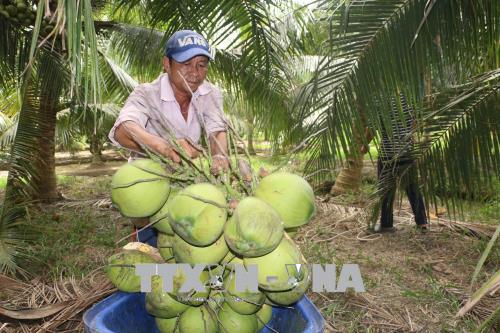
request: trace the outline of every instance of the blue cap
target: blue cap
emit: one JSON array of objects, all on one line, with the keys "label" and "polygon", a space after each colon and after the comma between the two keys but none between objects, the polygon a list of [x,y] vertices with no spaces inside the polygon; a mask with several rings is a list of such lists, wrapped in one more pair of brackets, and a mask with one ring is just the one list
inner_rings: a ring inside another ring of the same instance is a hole
[{"label": "blue cap", "polygon": [[176,61],[182,63],[196,56],[202,55],[206,56],[211,60],[213,60],[213,56],[210,51],[210,46],[204,37],[194,31],[188,30],[181,30],[174,33],[167,42],[165,49],[165,56],[172,58]]}]

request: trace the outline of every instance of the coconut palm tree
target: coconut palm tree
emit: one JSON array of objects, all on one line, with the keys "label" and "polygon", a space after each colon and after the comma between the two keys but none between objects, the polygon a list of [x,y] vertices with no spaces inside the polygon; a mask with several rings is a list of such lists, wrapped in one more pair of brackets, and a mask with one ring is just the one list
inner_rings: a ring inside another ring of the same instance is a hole
[{"label": "coconut palm tree", "polygon": [[[417,131],[425,139],[415,146],[418,167],[424,182],[424,191],[429,195],[437,195],[439,189],[445,188],[452,192],[461,191],[465,188],[469,193],[477,190],[499,171],[500,162],[498,129],[499,52],[498,47],[500,5],[493,0],[397,0],[393,1],[369,0],[335,1],[321,1],[321,8],[329,13],[329,38],[324,40],[322,48],[326,54],[318,66],[315,76],[302,89],[296,108],[297,126],[289,132],[290,136],[299,134],[297,141],[323,128],[329,128],[313,139],[308,148],[309,159],[306,168],[306,174],[320,170],[332,170],[341,156],[355,156],[360,149],[354,137],[363,137],[364,129],[362,118],[366,119],[375,132],[379,133],[383,124],[390,128],[389,110],[391,97],[398,93],[404,93],[416,107],[419,121]],[[315,173],[314,179],[321,182],[326,173]]]},{"label": "coconut palm tree", "polygon": [[[95,106],[94,110],[86,110],[82,107],[75,107],[66,109],[59,112],[57,116],[56,133],[56,142],[60,148],[66,151],[75,152],[74,141],[81,139],[85,139],[89,145],[89,150],[92,156],[91,165],[97,165],[103,163],[102,151],[107,140],[108,134],[115,122],[120,110],[117,104],[106,103]],[[89,105],[88,108],[94,108],[94,105]]]}]

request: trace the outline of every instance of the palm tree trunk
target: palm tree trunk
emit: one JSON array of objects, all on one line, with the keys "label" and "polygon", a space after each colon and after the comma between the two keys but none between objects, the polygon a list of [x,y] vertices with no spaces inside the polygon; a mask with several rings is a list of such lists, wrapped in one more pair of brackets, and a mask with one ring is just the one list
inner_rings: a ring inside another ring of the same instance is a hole
[{"label": "palm tree trunk", "polygon": [[9,170],[4,203],[8,206],[28,200],[51,202],[61,199],[56,186],[55,159],[55,137],[56,115],[64,81],[58,67],[59,64],[48,56],[42,56],[37,75],[26,78],[23,96],[23,105],[19,115],[19,121],[15,139],[11,151],[11,166]]},{"label": "palm tree trunk", "polygon": [[253,123],[248,123],[247,126],[247,141],[248,151],[250,155],[254,155],[256,154],[253,143],[254,133],[254,128]]},{"label": "palm tree trunk", "polygon": [[349,157],[346,162],[346,164],[341,170],[337,177],[336,176],[335,182],[331,189],[330,194],[334,196],[340,195],[349,192],[356,191],[361,184],[361,174],[364,162],[364,158],[362,154],[358,154],[357,156]]},{"label": "palm tree trunk", "polygon": [[99,135],[91,134],[89,140],[90,145],[89,149],[92,155],[92,160],[91,164],[103,164],[102,151],[103,146],[102,142],[98,136]]},{"label": "palm tree trunk", "polygon": [[36,166],[37,173],[41,176],[35,181],[35,187],[37,190],[33,195],[33,199],[45,202],[53,202],[61,199],[61,195],[57,190],[57,184],[55,168],[55,134],[57,107],[57,100],[53,100],[50,96],[42,96],[40,103],[40,117],[41,137],[38,139],[39,143],[39,149],[33,153],[38,155]]},{"label": "palm tree trunk", "polygon": [[[368,151],[368,144],[373,140],[373,134],[370,129],[366,125],[366,119],[362,108],[358,104],[358,109],[360,113],[362,126],[365,129],[363,134],[358,131],[354,131],[354,138],[353,149],[359,150],[357,153],[350,153],[346,159],[346,163],[336,178],[335,182],[330,191],[330,194],[334,196],[339,195],[358,190],[361,184],[361,175],[364,163],[364,156]],[[365,142],[367,146],[364,146]]]}]

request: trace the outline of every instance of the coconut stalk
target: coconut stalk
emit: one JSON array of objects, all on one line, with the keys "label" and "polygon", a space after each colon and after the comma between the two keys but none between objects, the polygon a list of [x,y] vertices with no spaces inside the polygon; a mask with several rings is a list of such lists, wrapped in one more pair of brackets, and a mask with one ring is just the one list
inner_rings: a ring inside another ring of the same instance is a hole
[{"label": "coconut stalk", "polygon": [[[250,161],[250,155],[243,141],[239,136],[233,125],[223,115],[219,115],[228,127],[227,136],[228,134],[228,152],[230,148],[230,142],[232,142],[234,146],[234,155],[237,157],[236,139],[242,143],[245,151],[246,158]],[[228,159],[229,165],[229,169],[234,176],[239,180],[244,179],[243,175],[241,175],[239,170],[232,162],[230,158],[227,154],[224,154],[224,149],[217,140],[213,140],[220,152],[223,152],[223,156]],[[231,196],[237,198],[241,196],[232,189],[229,179],[225,176],[224,176],[219,179],[224,185]],[[205,124],[197,104],[192,102],[193,108],[203,129],[205,129]],[[194,92],[192,91],[183,75],[179,72],[180,75],[191,94],[192,98],[194,97]],[[211,167],[213,164],[213,159],[209,148],[207,156]],[[211,142],[207,132],[203,131],[205,135],[205,140],[209,146]],[[244,191],[248,194],[248,189],[240,181],[240,185]],[[253,182],[256,178],[252,177]]]}]

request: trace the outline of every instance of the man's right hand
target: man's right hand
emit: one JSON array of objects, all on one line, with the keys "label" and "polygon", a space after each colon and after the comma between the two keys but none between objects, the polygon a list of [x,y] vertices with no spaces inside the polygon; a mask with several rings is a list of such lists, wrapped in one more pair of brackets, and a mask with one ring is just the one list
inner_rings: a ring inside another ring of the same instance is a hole
[{"label": "man's right hand", "polygon": [[181,162],[180,156],[178,154],[169,144],[164,141],[160,139],[154,146],[153,148],[156,152],[178,164],[179,163]]},{"label": "man's right hand", "polygon": [[200,152],[198,149],[197,149],[190,143],[185,139],[181,139],[177,140],[177,142],[181,147],[184,151],[184,152],[189,158],[193,159],[199,156]]},{"label": "man's right hand", "polygon": [[159,140],[156,145],[155,150],[162,155],[170,159],[176,163],[180,163],[181,159],[179,155],[178,149],[182,149],[184,154],[188,157],[192,159],[198,157],[200,152],[191,144],[187,140],[183,139],[180,139],[176,141],[180,147],[179,148],[175,148],[171,146],[163,140]]}]

